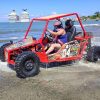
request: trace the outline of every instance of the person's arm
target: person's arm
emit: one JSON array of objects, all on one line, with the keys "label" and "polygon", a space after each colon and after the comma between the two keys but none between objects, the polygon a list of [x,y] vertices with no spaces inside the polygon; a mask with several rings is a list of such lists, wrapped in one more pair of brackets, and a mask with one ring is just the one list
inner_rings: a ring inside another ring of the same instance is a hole
[{"label": "person's arm", "polygon": [[53,32],[52,30],[47,29],[48,32],[52,34],[57,36],[58,35],[62,35],[63,32],[64,34],[64,30],[62,30],[62,29],[57,32]]},{"label": "person's arm", "polygon": [[71,34],[70,41],[74,40],[74,39],[76,35],[76,27],[74,25],[71,30]]}]

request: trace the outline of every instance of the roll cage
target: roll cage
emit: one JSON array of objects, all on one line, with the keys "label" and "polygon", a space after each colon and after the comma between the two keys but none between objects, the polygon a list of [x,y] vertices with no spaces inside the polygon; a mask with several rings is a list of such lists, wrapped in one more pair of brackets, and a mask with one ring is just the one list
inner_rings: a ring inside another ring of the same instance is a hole
[{"label": "roll cage", "polygon": [[83,37],[86,37],[87,35],[87,34],[83,26],[79,16],[77,13],[72,13],[70,14],[60,14],[49,16],[37,18],[33,18],[31,21],[29,26],[25,34],[24,39],[26,38],[31,28],[33,21],[46,21],[46,24],[43,31],[41,38],[43,38],[45,33],[46,33],[46,32],[48,25],[49,21],[61,18],[69,16],[76,16],[77,19],[80,25],[83,32]]}]

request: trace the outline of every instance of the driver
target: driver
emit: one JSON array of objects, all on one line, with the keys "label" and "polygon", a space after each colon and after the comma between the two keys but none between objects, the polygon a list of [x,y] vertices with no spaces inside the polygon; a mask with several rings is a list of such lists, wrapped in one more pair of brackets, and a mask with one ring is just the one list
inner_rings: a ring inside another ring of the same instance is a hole
[{"label": "driver", "polygon": [[51,53],[54,49],[60,49],[63,44],[67,42],[67,35],[65,30],[62,26],[62,23],[60,21],[56,21],[54,24],[54,28],[57,30],[55,32],[49,29],[46,30],[53,35],[53,36],[58,38],[56,38],[57,40],[57,42],[55,43],[50,44],[50,46],[48,50],[46,51],[46,55],[47,54]]}]

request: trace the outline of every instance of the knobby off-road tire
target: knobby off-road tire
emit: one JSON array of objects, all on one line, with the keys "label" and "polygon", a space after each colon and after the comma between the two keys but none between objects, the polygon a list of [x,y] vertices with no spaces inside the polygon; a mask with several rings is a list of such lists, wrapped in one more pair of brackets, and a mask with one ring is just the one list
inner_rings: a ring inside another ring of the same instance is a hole
[{"label": "knobby off-road tire", "polygon": [[5,61],[4,49],[8,46],[12,44],[13,43],[7,43],[3,45],[0,47],[0,59],[2,62],[6,62]]},{"label": "knobby off-road tire", "polygon": [[[88,41],[87,50],[86,60],[91,62],[95,62],[98,61],[97,48],[96,46],[91,46],[91,37]],[[89,36],[93,36],[92,35],[91,31],[90,33],[88,33]]]},{"label": "knobby off-road tire", "polygon": [[36,54],[30,51],[25,51],[27,52],[24,52],[19,55],[18,56],[15,61],[15,72],[16,70],[17,77],[22,78],[30,77],[34,76],[38,74],[40,70],[40,65],[39,67],[40,63],[39,59]]},{"label": "knobby off-road tire", "polygon": [[100,48],[100,47],[94,46],[92,47],[91,47],[89,51],[87,53],[87,60],[91,62],[97,62],[100,55],[99,56]]}]

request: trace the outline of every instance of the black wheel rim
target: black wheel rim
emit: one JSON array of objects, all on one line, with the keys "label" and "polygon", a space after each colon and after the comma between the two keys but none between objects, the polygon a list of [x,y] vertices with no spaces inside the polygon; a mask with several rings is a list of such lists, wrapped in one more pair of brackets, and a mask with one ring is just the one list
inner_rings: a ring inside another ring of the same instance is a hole
[{"label": "black wheel rim", "polygon": [[36,73],[37,69],[37,65],[35,61],[33,60],[27,60],[26,62],[25,60],[24,66],[22,72],[25,76],[29,77],[34,75]]},{"label": "black wheel rim", "polygon": [[29,60],[25,62],[24,70],[27,72],[29,72],[35,69],[35,65],[34,61],[30,60]]},{"label": "black wheel rim", "polygon": [[37,69],[36,64],[33,60],[27,60],[26,62],[25,60],[24,66],[22,71],[24,75],[28,76],[28,77],[33,75],[33,73],[34,75]]}]

